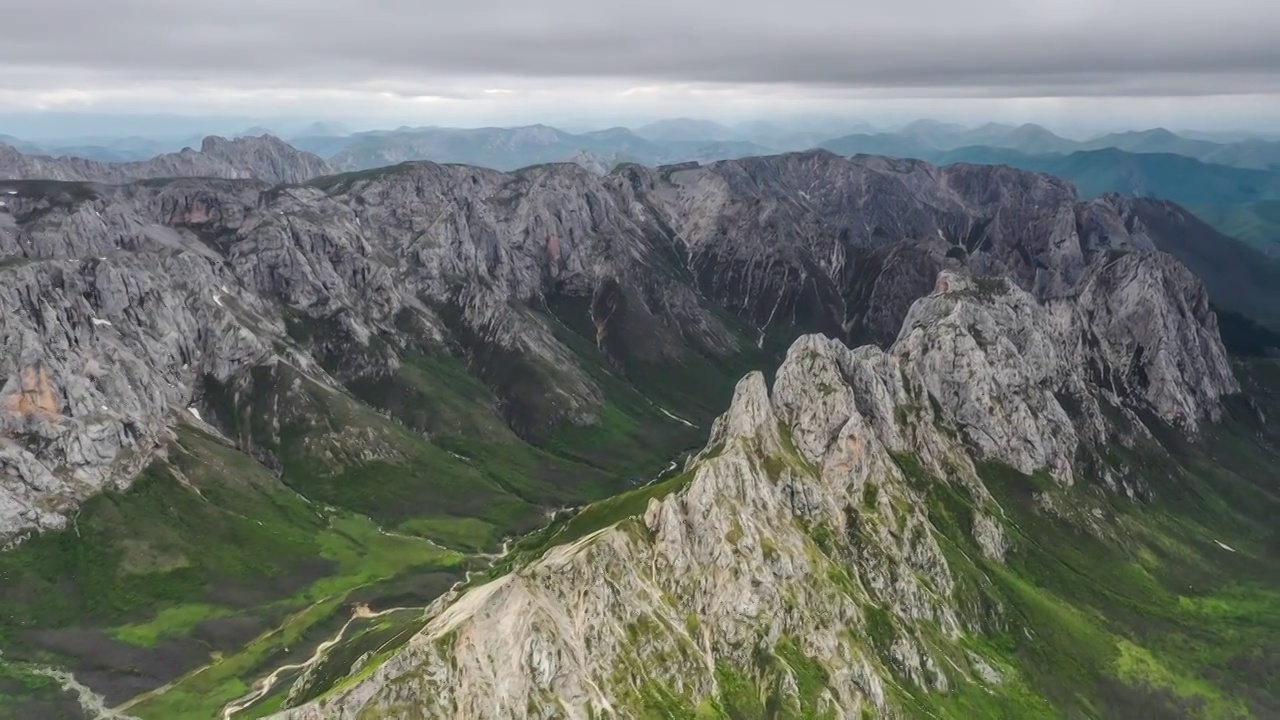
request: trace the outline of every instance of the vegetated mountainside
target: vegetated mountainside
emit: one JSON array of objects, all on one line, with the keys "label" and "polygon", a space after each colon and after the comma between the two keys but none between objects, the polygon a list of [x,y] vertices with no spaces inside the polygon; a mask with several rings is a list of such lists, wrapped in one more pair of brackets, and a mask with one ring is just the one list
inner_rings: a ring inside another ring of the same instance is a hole
[{"label": "vegetated mountainside", "polygon": [[918,121],[897,132],[851,134],[822,141],[819,147],[844,155],[863,154],[883,154],[936,161],[943,154],[977,146],[1031,155],[1060,155],[1088,151],[1117,150],[1132,154],[1176,155],[1211,164],[1261,170],[1280,170],[1280,141],[1254,138],[1232,142],[1218,142],[1184,137],[1162,128],[1110,134],[1084,141],[1076,141],[1061,137],[1040,126],[1029,124],[1016,127],[990,123],[976,129],[928,121]]},{"label": "vegetated mountainside", "polygon": [[1202,289],[1176,260],[1160,253],[1136,252],[1092,263],[1069,294],[1043,303],[1003,278],[943,271],[932,294],[913,304],[895,342],[885,351],[807,335],[793,344],[770,390],[759,372],[744,377],[701,452],[677,476],[596,505],[516,544],[502,566],[430,607],[409,639],[338,654],[349,665],[319,666],[298,679],[284,700],[288,720],[369,717],[696,717],[703,718],[938,717],[1265,718],[1280,711],[1272,676],[1280,635],[1274,512],[1280,508],[1277,432],[1262,419],[1277,408],[1280,375],[1273,361],[1239,368],[1251,387],[1241,394]]},{"label": "vegetated mountainside", "polygon": [[1115,148],[1137,153],[1171,153],[1195,158],[1210,163],[1257,169],[1280,170],[1280,141],[1254,138],[1234,142],[1222,143],[1186,138],[1163,128],[1111,134],[1087,142],[1082,145],[1083,149]]},{"label": "vegetated mountainside", "polygon": [[1209,164],[1187,157],[1172,154],[1134,153],[1111,149],[1071,153],[1067,155],[1022,155],[1016,152],[984,147],[967,147],[926,158],[941,165],[962,162],[989,164],[1004,164],[1023,169],[1049,173],[1072,181],[1086,197],[1094,197],[1111,192],[1137,196],[1161,198],[1184,204],[1210,203],[1237,204],[1280,198],[1280,172]]},{"label": "vegetated mountainside", "polygon": [[1068,152],[1076,148],[1076,142],[1056,135],[1043,127],[1032,124],[1017,126],[989,123],[977,128],[972,128],[929,121],[917,121],[896,132],[861,133],[823,140],[820,147],[842,154],[885,154],[906,157],[926,158],[930,155],[976,145],[1030,154],[1042,154]]},{"label": "vegetated mountainside", "polygon": [[[275,187],[256,181],[181,179],[113,186],[37,181],[1,183],[0,234],[0,530],[12,548],[0,556],[0,696],[24,718],[56,704],[41,666],[70,668],[77,680],[137,717],[208,717],[274,668],[296,664],[342,623],[347,603],[362,599],[380,608],[424,605],[512,534],[533,529],[559,508],[602,498],[648,478],[701,438],[745,371],[771,368],[803,330],[890,345],[915,301],[931,292],[941,267],[1006,276],[1041,303],[1067,302],[1119,254],[1164,248],[1192,259],[1199,227],[1178,225],[1174,206],[1129,207],[1117,197],[1082,203],[1061,180],[1004,168],[928,164],[805,153],[694,166],[622,166],[602,176],[572,164],[538,166],[511,173],[423,162]],[[1085,336],[1115,355],[1097,369],[1116,392],[1191,370],[1205,373],[1202,395],[1151,393],[1152,408],[1198,427],[1220,391],[1204,348],[1180,351],[1125,324],[1112,337]],[[1136,304],[1139,315],[1169,318],[1168,336],[1190,341],[1179,312],[1212,323],[1195,278],[1167,259],[1137,276],[1184,299],[1178,312]],[[380,643],[413,635],[413,620],[367,618]]]},{"label": "vegetated mountainside", "polygon": [[333,168],[318,156],[298,150],[278,138],[265,135],[261,137],[243,137],[230,140],[218,137],[205,137],[199,151],[188,148],[180,152],[160,155],[148,160],[113,163],[68,156],[56,158],[38,155],[25,155],[11,147],[0,144],[0,180],[54,180],[117,184],[140,180],[177,177],[203,177],[233,179],[256,179],[271,183],[297,183],[334,172]]},{"label": "vegetated mountainside", "polygon": [[1280,258],[1280,199],[1240,204],[1199,204],[1188,206],[1196,215],[1225,234],[1247,242],[1273,258]]}]

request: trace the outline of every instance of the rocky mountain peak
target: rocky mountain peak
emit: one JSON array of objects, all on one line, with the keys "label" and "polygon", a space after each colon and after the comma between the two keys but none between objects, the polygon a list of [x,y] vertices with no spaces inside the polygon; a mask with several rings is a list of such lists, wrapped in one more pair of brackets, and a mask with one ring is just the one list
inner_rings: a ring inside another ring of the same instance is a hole
[{"label": "rocky mountain peak", "polygon": [[743,378],[737,385],[728,411],[718,419],[711,432],[711,444],[741,440],[767,440],[770,448],[776,447],[778,419],[774,415],[763,373],[753,371]]},{"label": "rocky mountain peak", "polygon": [[[793,663],[783,662],[776,703],[805,716],[900,712],[887,684],[892,678],[929,691],[947,692],[958,677],[999,689],[995,658],[970,652],[961,666],[941,648],[1003,615],[998,604],[977,612],[959,599],[973,560],[945,549],[962,540],[998,566],[1007,555],[1010,530],[979,469],[993,463],[1071,484],[1080,458],[1105,451],[1101,405],[1132,416],[1141,403],[1176,414],[1191,406],[1209,414],[1232,385],[1216,385],[1206,394],[1190,377],[1165,375],[1160,392],[1123,394],[1089,376],[1086,368],[1107,365],[1115,355],[1082,339],[1104,336],[1121,316],[1135,339],[1196,320],[1193,308],[1162,313],[1142,309],[1147,302],[1178,308],[1197,292],[1177,283],[1147,284],[1145,301],[1110,292],[1111,312],[1102,309],[1091,279],[1075,299],[1041,302],[1012,282],[952,269],[940,272],[933,292],[912,305],[897,340],[886,350],[868,346],[853,351],[834,339],[812,334],[794,341],[770,391],[761,373],[750,373],[737,384],[729,410],[714,423],[707,443],[668,494],[650,497],[641,518],[602,528],[436,607],[418,639],[359,683],[283,714],[297,720],[409,711],[495,719],[513,707],[585,717],[604,711],[625,716],[647,703],[644,687],[665,686],[690,703],[725,702],[724,668],[770,667],[768,658],[806,657],[827,681],[820,692],[805,688]],[[1113,277],[1124,288],[1132,278],[1165,278],[1171,259],[1149,252],[1091,266],[1089,277]],[[965,538],[946,534],[925,498],[934,496],[927,483],[941,483],[972,502]],[[1220,343],[1201,344],[1214,328],[1200,323],[1173,352],[1215,376],[1228,372]],[[880,642],[873,622],[891,623],[893,641]],[[499,682],[486,668],[496,665],[519,682]],[[610,683],[623,667],[631,684]]]},{"label": "rocky mountain peak", "polygon": [[607,175],[611,169],[609,163],[603,158],[593,153],[583,150],[579,150],[572,155],[567,161],[578,165],[588,170],[594,174],[601,176]]}]

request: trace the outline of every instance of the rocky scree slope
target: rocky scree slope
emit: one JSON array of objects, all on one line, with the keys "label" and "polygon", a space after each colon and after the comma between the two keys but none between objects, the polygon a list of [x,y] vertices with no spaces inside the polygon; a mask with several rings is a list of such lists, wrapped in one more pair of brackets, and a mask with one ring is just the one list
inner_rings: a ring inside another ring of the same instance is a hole
[{"label": "rocky scree slope", "polygon": [[[1137,549],[1141,542],[1125,517],[1154,488],[1138,468],[1117,458],[1158,449],[1153,433],[1173,423],[1189,431],[1222,415],[1227,398],[1239,390],[1198,284],[1178,262],[1160,253],[1136,253],[1088,266],[1074,291],[1043,303],[1008,281],[944,270],[930,295],[913,303],[892,346],[849,349],[836,340],[810,334],[793,343],[770,391],[761,373],[751,373],[738,384],[729,410],[715,422],[705,448],[679,476],[589,509],[576,521],[516,546],[510,572],[439,601],[428,611],[424,629],[391,657],[362,657],[330,691],[304,675],[287,701],[312,700],[279,716],[293,720],[368,717],[973,717],[1124,716],[1134,709],[1190,717],[1265,714],[1277,700],[1264,691],[1249,704],[1209,689],[1192,698],[1160,697],[1162,679],[1117,675],[1108,658],[1114,647],[1147,652],[1054,593],[1024,584],[1025,555],[1040,543]],[[1161,343],[1135,356],[1124,345],[1164,332],[1196,338],[1180,349]],[[1076,640],[1110,643],[1080,666]],[[1028,517],[1048,522],[1054,535],[1032,536]]]},{"label": "rocky scree slope", "polygon": [[180,177],[200,177],[234,179],[254,179],[273,184],[298,183],[334,172],[334,168],[317,155],[301,151],[270,135],[243,137],[229,140],[215,135],[205,138],[199,150],[187,148],[180,152],[164,154],[144,161],[109,163],[74,157],[54,157],[24,154],[9,146],[0,145],[0,180],[50,180],[118,184],[141,180]]}]

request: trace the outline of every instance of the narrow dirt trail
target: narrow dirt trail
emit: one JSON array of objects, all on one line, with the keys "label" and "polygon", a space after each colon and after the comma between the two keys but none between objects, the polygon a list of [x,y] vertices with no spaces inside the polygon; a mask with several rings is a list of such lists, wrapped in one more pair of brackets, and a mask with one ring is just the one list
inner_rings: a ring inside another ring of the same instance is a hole
[{"label": "narrow dirt trail", "polygon": [[248,694],[224,707],[222,713],[223,720],[231,720],[235,713],[243,711],[263,698],[274,688],[282,674],[299,670],[304,672],[322,660],[330,649],[342,641],[351,625],[358,620],[373,619],[393,613],[407,611],[423,611],[426,607],[397,607],[375,612],[363,604],[358,604],[349,619],[334,636],[320,644],[306,661],[282,666],[278,668],[269,675],[255,682],[253,690]]},{"label": "narrow dirt trail", "polygon": [[[421,607],[398,607],[375,612],[362,603],[356,606],[351,617],[334,636],[319,645],[307,661],[282,666],[255,683],[251,692],[225,706],[221,714],[221,720],[233,720],[235,714],[248,709],[268,695],[284,674],[296,671],[306,671],[324,659],[327,652],[342,641],[353,622],[362,619],[372,619],[396,612],[411,611],[425,611],[445,597],[452,597],[455,601],[462,587],[466,587],[473,577],[483,571],[467,570],[463,578],[429,604]],[[471,553],[468,557],[487,561],[490,568],[509,554],[517,538],[505,538],[498,553]],[[671,464],[645,485],[657,482],[678,466],[678,459],[672,459]],[[551,519],[564,511],[580,511],[584,505],[576,508],[561,508],[551,512]],[[380,530],[385,535],[403,537],[418,540],[422,538]],[[433,546],[446,549],[429,540]]]}]

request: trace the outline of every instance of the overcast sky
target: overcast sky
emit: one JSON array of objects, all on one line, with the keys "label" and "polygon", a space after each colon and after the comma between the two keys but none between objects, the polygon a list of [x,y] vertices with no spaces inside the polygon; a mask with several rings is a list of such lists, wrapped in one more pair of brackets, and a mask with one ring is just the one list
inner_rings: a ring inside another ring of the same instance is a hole
[{"label": "overcast sky", "polygon": [[690,116],[727,120],[809,112],[877,118],[923,116],[957,119],[1215,128],[1280,128],[1280,11],[1273,0],[679,0],[619,2],[604,0],[187,0],[0,0],[0,108],[373,118],[392,124],[468,124]]}]

